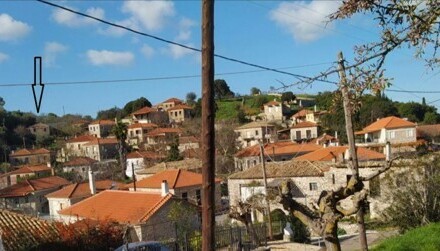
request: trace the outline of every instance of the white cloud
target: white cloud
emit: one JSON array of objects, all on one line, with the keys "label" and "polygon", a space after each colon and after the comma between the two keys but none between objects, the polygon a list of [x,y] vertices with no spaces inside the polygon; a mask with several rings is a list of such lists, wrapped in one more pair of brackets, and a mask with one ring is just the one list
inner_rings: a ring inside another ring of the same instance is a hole
[{"label": "white cloud", "polygon": [[88,50],[86,54],[91,64],[99,66],[102,65],[127,65],[131,64],[134,60],[134,55],[130,52],[122,52],[103,50],[100,51],[96,50]]},{"label": "white cloud", "polygon": [[179,23],[179,33],[177,37],[176,36],[176,40],[182,41],[186,41],[190,39],[192,33],[191,32],[191,28],[197,24],[192,20],[184,17],[184,18],[181,19]]},{"label": "white cloud", "polygon": [[123,5],[122,10],[124,13],[128,13],[146,29],[150,31],[160,30],[163,27],[167,17],[174,16],[175,12],[174,3],[170,1],[125,1]]},{"label": "white cloud", "polygon": [[142,54],[147,58],[151,58],[154,55],[155,51],[152,47],[146,44],[144,44],[141,49]]},{"label": "white cloud", "polygon": [[48,67],[54,66],[56,64],[56,60],[59,54],[66,51],[68,47],[64,45],[57,42],[47,42],[45,45],[44,51],[44,55],[43,59]]},{"label": "white cloud", "polygon": [[287,30],[291,34],[292,34],[295,40],[304,41],[313,41],[325,35],[328,31],[326,27],[333,27],[333,24],[325,24],[328,20],[328,15],[336,11],[341,4],[341,1],[321,1],[315,0],[308,2],[283,2],[278,5],[278,7],[270,12],[270,18],[280,26]]},{"label": "white cloud", "polygon": [[0,14],[0,41],[8,41],[15,40],[24,36],[30,32],[31,28],[31,26],[23,22],[15,20],[9,15],[7,14]]},{"label": "white cloud", "polygon": [[4,62],[5,60],[9,59],[9,56],[6,54],[0,52],[0,63]]},{"label": "white cloud", "polygon": [[[55,9],[52,13],[52,18],[59,24],[64,25],[70,27],[78,27],[92,24],[97,23],[97,21],[89,18],[79,16],[79,15],[70,12],[62,9]],[[86,10],[86,14],[90,15],[94,17],[102,19],[105,18],[105,12],[103,9],[99,8],[91,7]],[[68,7],[70,8],[75,10],[75,8]]]},{"label": "white cloud", "polygon": [[[167,49],[165,49],[165,52],[170,55],[175,59],[178,59],[188,55],[194,54],[194,51],[175,45],[172,44],[168,45]],[[185,45],[188,45],[186,46],[194,47],[194,45],[190,43]]]}]

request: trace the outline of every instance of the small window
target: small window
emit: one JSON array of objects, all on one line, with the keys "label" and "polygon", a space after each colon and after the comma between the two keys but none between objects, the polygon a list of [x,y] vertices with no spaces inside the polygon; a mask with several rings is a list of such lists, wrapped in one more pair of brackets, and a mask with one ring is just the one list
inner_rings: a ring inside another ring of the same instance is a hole
[{"label": "small window", "polygon": [[199,205],[200,207],[201,203],[201,192],[198,188],[198,190],[196,190],[196,193],[197,205]]},{"label": "small window", "polygon": [[311,191],[317,191],[318,190],[318,186],[316,182],[313,182],[309,183],[310,192]]},{"label": "small window", "polygon": [[332,174],[332,184],[335,184],[335,174]]},{"label": "small window", "polygon": [[187,192],[183,192],[182,195],[182,199],[186,201],[188,201],[188,193]]},{"label": "small window", "polygon": [[259,135],[259,131],[257,129],[255,132],[256,137],[257,136]]}]

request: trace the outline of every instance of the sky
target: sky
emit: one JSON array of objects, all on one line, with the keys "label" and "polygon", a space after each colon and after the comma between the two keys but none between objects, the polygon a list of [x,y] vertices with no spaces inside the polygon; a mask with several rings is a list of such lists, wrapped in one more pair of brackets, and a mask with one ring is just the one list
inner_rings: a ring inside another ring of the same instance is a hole
[{"label": "sky", "polygon": [[[6,102],[5,109],[36,112],[32,91],[34,56],[41,56],[43,60],[42,77],[45,87],[40,113],[96,115],[97,111],[122,106],[132,100],[145,96],[154,105],[174,96],[183,100],[188,92],[201,93],[201,53],[172,45],[114,27],[35,1],[0,1],[0,95]],[[340,6],[341,1],[232,1],[218,0],[215,4],[215,53],[224,56],[301,75],[314,76],[334,66],[338,52],[342,51],[348,59],[352,58],[354,46],[378,40],[379,31],[371,16],[357,15],[350,19],[327,23],[327,16]],[[54,3],[155,36],[196,48],[201,48],[201,1],[105,1],[78,1],[54,1]],[[399,90],[439,91],[440,73],[426,69],[424,62],[413,57],[413,52],[407,49],[400,49],[392,53],[385,64],[387,76],[393,79],[390,89]],[[267,92],[272,87],[276,88],[297,82],[295,77],[270,71],[266,71],[216,57],[215,62],[216,79],[225,79],[232,91],[241,94],[248,94],[253,86]],[[438,94],[432,93],[425,94],[386,92],[389,97],[397,101],[420,101],[425,97],[427,103],[438,99]],[[336,90],[336,85],[317,82],[310,86],[294,86],[286,90],[298,94],[306,93],[315,94],[319,92]],[[128,79],[145,79],[141,81],[113,82],[109,80],[124,80]],[[89,82],[84,84],[54,84],[52,83]],[[440,109],[440,102],[430,103]],[[330,80],[337,81],[337,76],[330,76]]]}]

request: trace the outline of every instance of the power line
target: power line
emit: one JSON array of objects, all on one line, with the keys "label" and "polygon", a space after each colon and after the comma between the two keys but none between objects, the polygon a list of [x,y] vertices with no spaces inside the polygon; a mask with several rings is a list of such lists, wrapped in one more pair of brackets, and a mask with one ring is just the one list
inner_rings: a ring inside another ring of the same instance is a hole
[{"label": "power line", "polygon": [[386,89],[385,91],[393,92],[406,93],[416,93],[425,94],[436,93],[440,93],[440,91],[421,91],[409,90],[405,90],[401,89],[403,90]]},{"label": "power line", "polygon": [[[196,48],[179,43],[166,39],[153,35],[147,33],[132,29],[128,27],[121,25],[99,18],[62,6],[45,0],[35,0],[37,1],[53,7],[59,8],[72,13],[88,18],[95,20],[102,23],[122,29],[129,31],[136,34],[144,36],[166,43],[181,47],[192,51],[201,52],[201,49]],[[282,74],[292,76],[296,78],[301,81],[305,80],[314,80],[322,82],[331,83],[333,84],[334,82],[323,79],[315,79],[311,77],[279,70],[272,68],[256,64],[233,58],[217,54],[214,54],[215,57],[224,59],[225,60],[257,68]]]},{"label": "power line", "polygon": [[[168,80],[181,79],[198,78],[202,76],[199,74],[195,74],[193,75],[167,76],[159,77],[142,78],[120,79],[96,80],[73,81],[53,82],[49,82],[43,83],[46,85],[71,85],[92,84],[111,83],[134,82],[153,81]],[[215,74],[216,76],[233,75],[252,73],[267,71],[262,69],[260,70],[239,71],[231,72],[219,73]],[[315,66],[331,64],[335,62],[325,62],[323,63],[319,63],[303,65],[294,66],[277,68],[278,69],[286,69],[301,68]],[[8,84],[0,84],[0,87],[13,87],[28,86],[31,84],[21,83],[10,83]]]}]

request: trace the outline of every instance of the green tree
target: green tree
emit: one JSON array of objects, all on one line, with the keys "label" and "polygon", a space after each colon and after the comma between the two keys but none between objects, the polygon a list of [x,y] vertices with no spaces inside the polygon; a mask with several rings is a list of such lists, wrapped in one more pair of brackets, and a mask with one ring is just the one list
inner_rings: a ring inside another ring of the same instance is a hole
[{"label": "green tree", "polygon": [[234,93],[230,90],[230,88],[225,80],[221,79],[218,79],[214,81],[214,95],[216,99],[218,99],[229,98],[234,97]]},{"label": "green tree", "polygon": [[119,162],[121,170],[121,178],[123,179],[127,176],[125,175],[126,167],[126,159],[127,149],[128,147],[126,142],[127,138],[127,125],[118,120],[115,126],[113,127],[112,132],[116,137],[118,141],[118,146]]},{"label": "green tree", "polygon": [[196,101],[197,96],[194,92],[190,92],[186,94],[186,100],[187,104],[192,106],[193,105],[197,102]]},{"label": "green tree", "polygon": [[423,120],[423,124],[429,125],[430,124],[437,124],[440,120],[440,115],[434,112],[426,112]]},{"label": "green tree", "polygon": [[292,93],[294,92],[289,91],[288,92],[284,92],[281,97],[281,101],[283,101],[284,103],[284,101],[288,102],[292,101],[296,99],[296,96]]},{"label": "green tree", "polygon": [[257,95],[261,93],[261,90],[255,87],[252,87],[250,90],[250,94],[253,95]]},{"label": "green tree", "polygon": [[189,234],[196,229],[197,223],[197,211],[194,207],[183,201],[175,201],[171,203],[171,207],[167,216],[168,219],[176,224],[177,236],[178,240],[183,240],[187,234]]},{"label": "green tree", "polygon": [[151,107],[152,105],[150,101],[144,97],[141,97],[137,99],[129,102],[123,107],[124,116],[126,116],[132,113],[137,110],[146,106]]},{"label": "green tree", "polygon": [[167,162],[172,161],[176,161],[181,160],[184,158],[180,155],[179,146],[179,141],[177,137],[173,140],[173,142],[168,146],[170,147],[167,153],[167,157],[166,160]]},{"label": "green tree", "polygon": [[124,117],[124,111],[121,109],[117,107],[115,107],[105,110],[98,111],[97,115],[97,119],[107,119],[109,120],[120,119]]}]

